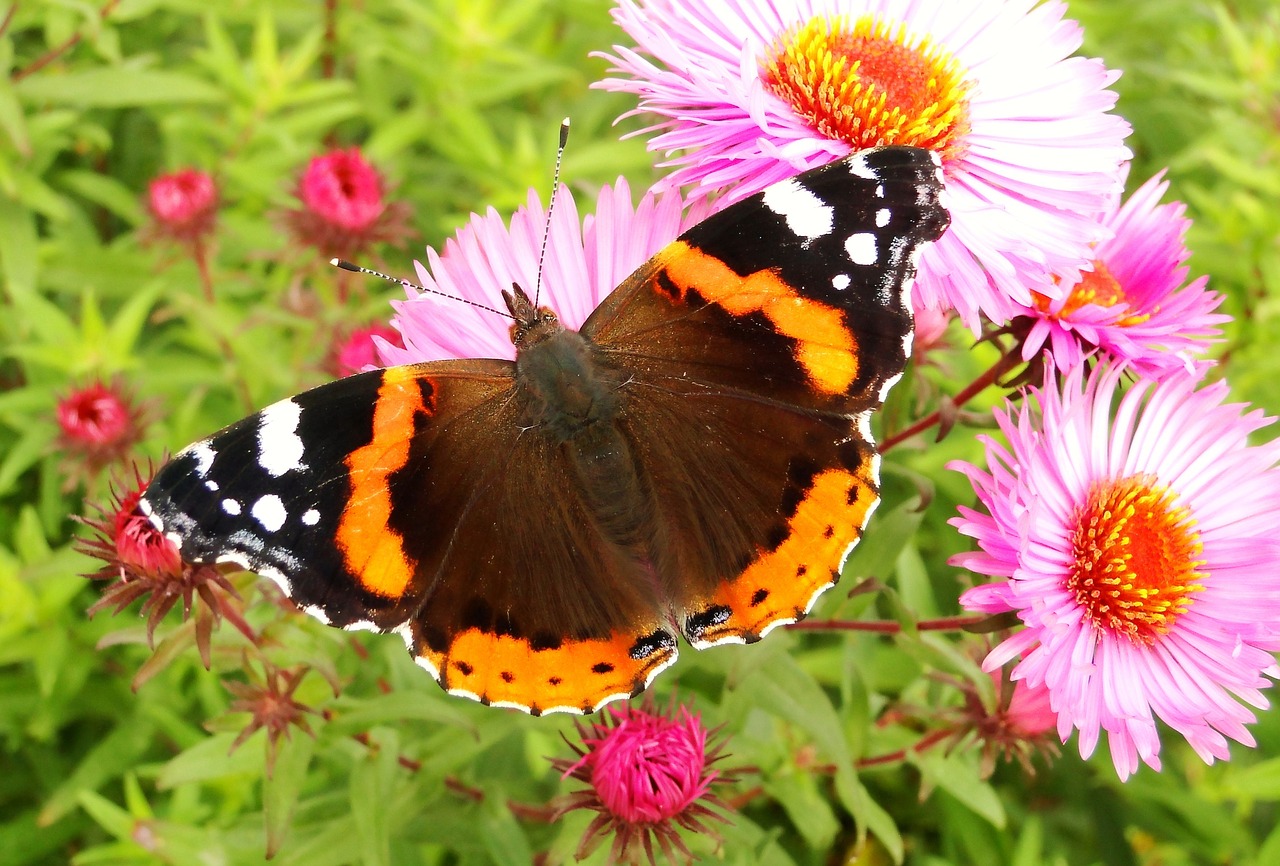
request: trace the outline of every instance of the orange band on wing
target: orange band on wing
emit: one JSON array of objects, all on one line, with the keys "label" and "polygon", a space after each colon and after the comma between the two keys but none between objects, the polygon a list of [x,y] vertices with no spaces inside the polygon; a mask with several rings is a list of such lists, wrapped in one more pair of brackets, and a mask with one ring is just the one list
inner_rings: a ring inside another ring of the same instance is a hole
[{"label": "orange band on wing", "polygon": [[346,460],[351,482],[351,493],[337,528],[336,541],[351,574],[356,575],[366,590],[387,598],[398,598],[404,594],[412,578],[415,565],[404,553],[402,537],[388,526],[392,506],[387,478],[406,464],[418,413],[432,410],[424,403],[421,379],[397,367],[384,372],[374,413],[372,439],[368,444],[350,453]]},{"label": "orange band on wing", "polygon": [[419,654],[438,671],[438,678],[445,689],[462,691],[488,703],[513,705],[538,713],[560,708],[590,712],[607,699],[628,696],[645,686],[651,676],[674,661],[676,653],[673,639],[668,645],[653,644],[641,653],[639,636],[616,633],[605,639],[566,640],[556,647],[536,649],[525,639],[491,633],[472,627],[457,635],[444,653],[423,648]]},{"label": "orange band on wing", "polygon": [[856,341],[839,310],[826,304],[803,297],[773,270],[758,271],[745,276],[739,275],[722,261],[678,240],[658,255],[658,262],[671,282],[684,294],[691,290],[737,317],[761,311],[781,334],[797,341],[796,358],[816,387],[826,394],[844,394],[856,378],[859,367]]},{"label": "orange band on wing", "polygon": [[805,614],[817,595],[835,581],[843,553],[858,539],[878,496],[872,479],[844,470],[827,470],[817,475],[788,523],[789,535],[777,548],[764,554],[750,564],[740,576],[725,583],[707,604],[727,607],[733,612],[723,624],[710,627],[700,637],[709,644],[736,637],[753,639],[778,621],[794,621]]}]

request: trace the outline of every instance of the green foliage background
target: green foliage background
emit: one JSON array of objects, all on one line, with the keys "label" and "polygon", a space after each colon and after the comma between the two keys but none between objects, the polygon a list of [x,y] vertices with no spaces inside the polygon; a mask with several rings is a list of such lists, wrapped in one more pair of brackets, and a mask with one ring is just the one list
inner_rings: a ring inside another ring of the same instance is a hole
[{"label": "green foliage background", "polygon": [[[544,758],[563,755],[572,720],[513,715],[448,698],[415,668],[398,639],[343,635],[277,609],[247,575],[236,580],[265,639],[255,648],[226,625],[215,635],[212,671],[200,665],[191,625],[170,614],[153,655],[135,613],[85,618],[98,589],[77,575],[95,567],[70,547],[85,500],[104,500],[107,484],[66,490],[63,456],[54,452],[56,400],[73,386],[117,374],[156,409],[140,457],[160,456],[245,414],[241,388],[256,407],[326,379],[321,365],[337,325],[389,317],[381,283],[340,305],[336,274],[287,241],[277,218],[303,165],[332,144],[359,144],[413,209],[414,244],[381,250],[380,262],[396,273],[487,205],[509,214],[533,188],[547,190],[558,120],[572,114],[574,131],[563,174],[580,194],[625,174],[641,190],[658,176],[642,139],[618,140],[641,121],[610,125],[632,101],[588,88],[606,68],[588,52],[628,41],[611,23],[605,0],[399,0],[337,4],[334,40],[326,39],[323,2],[122,1],[51,0],[11,4],[0,45],[0,606],[0,866],[172,863],[279,864],[509,864],[569,861],[588,815],[548,826],[509,804],[541,805],[567,789]],[[708,860],[769,864],[880,863],[943,864],[1272,864],[1280,862],[1280,712],[1263,713],[1256,749],[1235,748],[1232,762],[1209,767],[1167,736],[1164,768],[1119,784],[1105,754],[1083,763],[1069,745],[1031,777],[1011,763],[983,782],[973,742],[856,772],[854,761],[912,746],[928,727],[910,719],[874,724],[888,706],[934,711],[960,703],[950,678],[991,690],[976,665],[981,644],[907,630],[896,638],[775,635],[758,646],[688,654],[658,685],[659,704],[673,691],[731,737],[726,765],[741,772],[722,793],[741,802],[718,855],[710,839],[689,840]],[[1268,1],[1080,0],[1069,11],[1086,26],[1086,52],[1123,71],[1118,111],[1134,123],[1132,187],[1167,165],[1174,196],[1190,204],[1194,274],[1208,273],[1236,319],[1219,351],[1235,396],[1275,410],[1280,402],[1280,13]],[[825,599],[821,616],[915,619],[952,614],[965,579],[944,563],[962,544],[943,523],[972,492],[942,464],[977,452],[963,428],[941,445],[896,455],[887,466],[886,501],[845,580],[873,574],[888,586],[882,594]],[[173,247],[140,244],[143,191],[156,174],[188,165],[213,172],[222,190],[213,306],[203,301],[195,266]],[[313,666],[297,695],[328,714],[285,742],[269,779],[262,733],[227,755],[246,717],[231,713],[223,679],[244,680],[262,661]],[[981,368],[960,334],[935,387],[952,392]]]}]

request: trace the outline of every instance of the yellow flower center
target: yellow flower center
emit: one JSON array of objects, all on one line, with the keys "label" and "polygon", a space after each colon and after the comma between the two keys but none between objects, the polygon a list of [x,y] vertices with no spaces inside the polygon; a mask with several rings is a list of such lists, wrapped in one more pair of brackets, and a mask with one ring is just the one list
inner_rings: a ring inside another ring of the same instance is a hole
[{"label": "yellow flower center", "polygon": [[1136,643],[1149,645],[1169,630],[1177,618],[1189,609],[1195,593],[1203,590],[1202,545],[1189,509],[1177,504],[1175,494],[1148,474],[1095,484],[1077,514],[1071,544],[1073,561],[1065,584],[1095,628],[1125,636]]},{"label": "yellow flower center", "polygon": [[[1038,292],[1032,292],[1034,302],[1038,310],[1053,319],[1066,319],[1088,303],[1109,308],[1121,304],[1127,304],[1128,300],[1123,287],[1101,260],[1094,260],[1092,271],[1083,272],[1081,280],[1076,284],[1060,310],[1052,312],[1052,299]],[[1148,320],[1151,314],[1135,313],[1121,317],[1114,323],[1119,327],[1128,327]]]},{"label": "yellow flower center", "polygon": [[848,16],[818,17],[780,37],[763,61],[762,77],[767,87],[823,135],[848,142],[854,149],[893,144],[912,145],[938,151],[945,160],[960,156],[969,127],[968,100],[970,88],[957,61],[945,50],[926,37],[913,38],[901,24],[894,25],[867,14],[850,23]]}]

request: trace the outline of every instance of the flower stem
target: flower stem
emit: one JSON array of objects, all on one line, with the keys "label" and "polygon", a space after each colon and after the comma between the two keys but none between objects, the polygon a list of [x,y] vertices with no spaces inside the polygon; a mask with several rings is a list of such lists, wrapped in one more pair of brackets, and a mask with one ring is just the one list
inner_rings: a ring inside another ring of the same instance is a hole
[{"label": "flower stem", "polygon": [[[16,83],[36,72],[53,62],[79,43],[83,36],[82,32],[78,31],[60,45],[53,48],[23,68],[12,73],[10,77],[11,81]],[[104,21],[119,4],[120,0],[107,0],[99,12],[99,19]],[[16,2],[10,10],[16,9]],[[5,24],[6,28],[9,22],[7,17]]]},{"label": "flower stem", "polygon": [[855,768],[862,769],[885,764],[901,762],[911,753],[921,753],[952,736],[956,731],[951,728],[943,728],[925,735],[916,743],[910,747],[881,755],[858,759],[855,763]]},{"label": "flower stem", "polygon": [[[1006,374],[1022,363],[1015,353],[1009,352],[1004,354],[987,370],[981,374],[971,383],[954,396],[950,402],[956,410],[987,388],[996,383]],[[937,425],[944,419],[942,409],[933,412],[906,428],[887,437],[879,447],[880,454],[887,453],[891,448],[927,429]]]},{"label": "flower stem", "polygon": [[[787,629],[814,631],[858,631],[885,634],[897,634],[903,631],[903,625],[896,621],[805,620],[801,622],[789,624]],[[987,617],[981,614],[947,617],[931,620],[922,620],[916,624],[917,631],[943,631],[962,630],[969,626],[983,621]]]}]

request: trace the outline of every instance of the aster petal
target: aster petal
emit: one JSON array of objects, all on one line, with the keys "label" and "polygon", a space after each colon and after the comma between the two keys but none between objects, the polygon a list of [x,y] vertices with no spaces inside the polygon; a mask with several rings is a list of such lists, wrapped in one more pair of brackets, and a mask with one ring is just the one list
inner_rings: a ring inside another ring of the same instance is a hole
[{"label": "aster petal", "polygon": [[[613,186],[603,186],[597,198],[595,213],[582,219],[567,186],[558,188],[550,224],[535,190],[506,225],[495,209],[476,216],[445,244],[443,255],[428,249],[425,265],[414,262],[422,292],[410,289],[406,300],[393,302],[393,325],[404,339],[404,349],[378,343],[380,360],[388,365],[454,358],[482,357],[514,360],[515,350],[510,337],[509,318],[495,310],[502,308],[501,294],[517,284],[555,310],[566,327],[579,328],[594,309],[628,275],[708,212],[704,204],[686,211],[678,194],[672,189],[646,194],[633,209],[629,186],[621,179]],[[537,264],[546,231],[546,253],[541,274]]]}]

